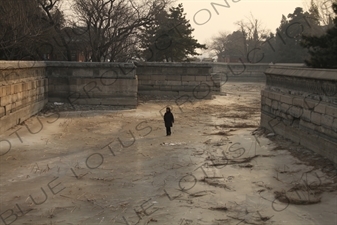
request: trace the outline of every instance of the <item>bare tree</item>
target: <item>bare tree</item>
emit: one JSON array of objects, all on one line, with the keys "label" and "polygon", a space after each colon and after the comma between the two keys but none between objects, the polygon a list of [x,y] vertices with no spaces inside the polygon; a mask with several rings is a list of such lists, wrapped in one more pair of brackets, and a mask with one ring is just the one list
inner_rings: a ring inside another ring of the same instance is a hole
[{"label": "bare tree", "polygon": [[35,0],[17,1],[9,0],[7,1],[0,1],[0,58],[7,59],[35,59],[39,57],[39,47],[44,41],[50,37],[50,30],[52,29],[45,16],[39,7]]},{"label": "bare tree", "polygon": [[[257,19],[251,14],[250,13],[250,17],[246,17],[247,19],[246,21],[242,20],[235,23],[237,25],[238,25],[243,37],[242,39],[244,48],[243,51],[244,55],[247,56],[249,52],[260,45],[263,40],[265,40],[269,32],[265,28],[264,29],[261,21]],[[255,59],[255,50],[252,54],[252,58]]]},{"label": "bare tree", "polygon": [[337,0],[306,0],[305,4],[307,9],[307,10],[311,11],[311,14],[315,14],[312,16],[315,16],[318,20],[320,24],[320,25],[327,26],[327,28],[333,27],[333,23],[334,13],[332,8],[332,4],[335,3],[337,3]]},{"label": "bare tree", "polygon": [[228,32],[219,32],[219,35],[215,37],[212,38],[212,42],[209,45],[209,49],[211,50],[218,56],[227,50],[228,46],[228,38],[227,38],[229,34]]},{"label": "bare tree", "polygon": [[130,50],[130,47],[135,44],[137,37],[138,29],[143,26],[149,25],[154,18],[154,15],[164,8],[169,3],[164,0],[147,0],[140,2],[134,2],[131,0],[75,0],[74,8],[77,15],[78,15],[80,24],[84,25],[88,28],[89,44],[91,48],[91,60],[96,62],[108,60],[115,61],[120,57],[117,57],[126,50]]},{"label": "bare tree", "polygon": [[53,42],[54,49],[57,49],[56,45],[57,47],[58,45],[58,49],[65,49],[65,58],[69,61],[73,60],[72,59],[71,54],[72,51],[70,43],[71,41],[71,35],[69,31],[70,30],[64,29],[63,24],[66,22],[63,15],[59,9],[59,7],[62,2],[62,0],[37,0],[38,3],[43,10],[47,16],[47,19],[49,23],[53,28]]}]

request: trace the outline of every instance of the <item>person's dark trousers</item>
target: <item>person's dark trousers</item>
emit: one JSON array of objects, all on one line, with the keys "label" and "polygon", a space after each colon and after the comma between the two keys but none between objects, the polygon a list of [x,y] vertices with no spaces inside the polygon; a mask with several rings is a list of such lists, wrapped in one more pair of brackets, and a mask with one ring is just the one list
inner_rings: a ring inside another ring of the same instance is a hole
[{"label": "person's dark trousers", "polygon": [[171,127],[166,127],[166,132],[167,136],[170,135],[171,135]]}]

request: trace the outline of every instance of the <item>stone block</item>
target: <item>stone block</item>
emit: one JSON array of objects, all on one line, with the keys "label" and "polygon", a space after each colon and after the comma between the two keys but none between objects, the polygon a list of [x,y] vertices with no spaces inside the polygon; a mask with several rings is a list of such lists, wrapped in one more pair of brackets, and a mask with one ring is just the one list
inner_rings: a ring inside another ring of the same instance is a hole
[{"label": "stone block", "polygon": [[16,110],[16,103],[14,103],[16,102],[12,103],[11,109],[12,107],[11,112],[17,111]]},{"label": "stone block", "polygon": [[[198,89],[194,88],[196,87],[190,86],[182,86],[178,87],[179,89],[179,91],[191,92],[195,93],[199,92],[203,92],[206,90],[204,89],[200,89],[202,88]],[[174,88],[176,87],[172,87],[172,90],[176,90]]]},{"label": "stone block", "polygon": [[0,100],[0,106],[2,106],[2,107],[12,103],[12,96],[10,95],[6,95],[8,96],[1,97]]},{"label": "stone block", "polygon": [[182,77],[182,81],[195,81],[195,76],[191,76],[183,75]]},{"label": "stone block", "polygon": [[15,106],[18,107],[22,106],[23,102],[22,104],[22,101],[17,101],[16,103],[15,101]]},{"label": "stone block", "polygon": [[302,120],[301,119],[299,125],[301,126],[299,127],[310,133],[314,133],[314,130],[318,128],[315,128],[318,126],[314,124],[313,123]]},{"label": "stone block", "polygon": [[294,96],[292,105],[297,106],[303,108],[304,106],[304,98],[302,97],[295,97]]},{"label": "stone block", "polygon": [[319,126],[320,130],[319,128],[319,132],[323,133],[325,135],[329,138],[333,140],[337,140],[337,132],[333,131],[332,129],[326,128],[322,126]]},{"label": "stone block", "polygon": [[166,80],[169,81],[182,81],[182,76],[180,75],[168,75],[170,76],[166,76]]},{"label": "stone block", "polygon": [[301,119],[305,121],[310,122],[311,120],[311,113],[312,111],[307,109],[303,109],[303,112],[301,116]]},{"label": "stone block", "polygon": [[181,85],[186,86],[193,86],[193,87],[197,86],[201,84],[200,82],[192,81],[183,81],[182,80]]},{"label": "stone block", "polygon": [[177,86],[181,86],[182,84],[182,82],[180,81],[167,81],[166,80],[165,85]]},{"label": "stone block", "polygon": [[323,115],[321,118],[321,125],[326,128],[330,129],[332,128],[333,120],[334,122],[334,117],[327,115]]},{"label": "stone block", "polygon": [[152,79],[151,75],[140,75],[139,74],[138,79],[143,81],[144,80],[151,80]]},{"label": "stone block", "polygon": [[26,83],[22,83],[22,91],[24,92],[28,90],[28,84]]},{"label": "stone block", "polygon": [[273,100],[280,101],[281,99],[281,97],[282,95],[278,93],[274,92],[270,92],[269,94],[269,98],[271,98]]},{"label": "stone block", "polygon": [[[5,89],[6,95],[4,96],[8,95],[11,95],[11,85],[9,85],[5,86],[6,91]],[[4,93],[4,90],[3,91]]]},{"label": "stone block", "polygon": [[[169,90],[177,92],[179,91],[182,91],[183,90],[183,86],[171,86],[171,89]],[[164,91],[163,88],[162,90]]]},{"label": "stone block", "polygon": [[325,114],[326,108],[326,104],[321,101],[314,109],[314,111],[322,114]]},{"label": "stone block", "polygon": [[187,68],[186,74],[191,75],[196,75],[200,72],[198,68]]},{"label": "stone block", "polygon": [[24,98],[26,99],[22,99],[22,103],[25,105],[27,105],[28,101],[28,98]]},{"label": "stone block", "polygon": [[336,152],[337,147],[337,143],[335,141],[325,140],[323,145],[324,149],[330,153],[328,157],[329,159],[330,160],[337,164],[337,150]]},{"label": "stone block", "polygon": [[4,96],[6,96],[6,86],[2,86],[4,87],[0,87],[0,98]]},{"label": "stone block", "polygon": [[[12,112],[9,116],[2,117],[0,123],[4,126],[0,126],[0,133],[2,133],[17,124],[17,122],[20,118],[20,121],[24,121],[31,117],[33,115],[37,113],[44,107],[45,103],[45,101],[39,101],[41,102],[34,103],[28,106]],[[6,111],[7,113],[7,108]]]},{"label": "stone block", "polygon": [[15,94],[15,85],[13,84],[14,85],[10,85],[10,92],[11,94]]},{"label": "stone block", "polygon": [[263,105],[262,107],[262,111],[269,113],[271,112],[271,107],[267,105]]},{"label": "stone block", "polygon": [[291,105],[289,109],[288,108],[288,113],[292,116],[296,118],[300,118],[303,113],[303,108],[297,106]]},{"label": "stone block", "polygon": [[337,117],[337,105],[327,105],[325,110],[327,111],[325,111],[326,115],[327,115],[335,117]]},{"label": "stone block", "polygon": [[[74,69],[72,75],[75,77],[92,77],[93,75],[93,70],[89,69],[85,69],[77,68],[79,69]],[[104,75],[102,72],[101,76],[107,76],[108,72],[107,71]]]},{"label": "stone block", "polygon": [[[168,91],[173,90],[172,87],[172,86],[167,85],[163,85],[159,87],[159,90]],[[181,87],[180,88],[181,90]]]},{"label": "stone block", "polygon": [[337,118],[335,117],[333,122],[332,125],[332,130],[335,132],[337,132]]},{"label": "stone block", "polygon": [[29,83],[29,90],[31,90],[35,89],[34,84],[36,82],[32,81],[30,82]]},{"label": "stone block", "polygon": [[215,81],[215,79],[213,79],[213,77],[205,75],[202,75],[206,77],[206,81]]},{"label": "stone block", "polygon": [[311,121],[313,123],[317,125],[321,125],[321,120],[322,114],[315,112],[311,112],[310,122]]},{"label": "stone block", "polygon": [[0,106],[0,117],[2,117],[6,115],[6,111],[4,106]]},{"label": "stone block", "polygon": [[291,140],[297,144],[299,144],[301,139],[301,134],[298,132],[298,128],[295,128],[291,126],[284,126],[284,133],[282,134],[281,135],[286,138]]},{"label": "stone block", "polygon": [[272,100],[269,98],[265,98],[265,104],[269,106],[272,106]]},{"label": "stone block", "polygon": [[34,90],[36,88],[35,85],[35,81],[31,81],[29,87],[30,85],[30,90]]},{"label": "stone block", "polygon": [[293,97],[285,95],[281,95],[281,100],[279,100],[283,103],[287,103],[285,104],[292,105],[293,103]]},{"label": "stone block", "polygon": [[24,97],[24,93],[22,92],[21,92],[17,94],[18,100],[21,101]]},{"label": "stone block", "polygon": [[211,92],[212,88],[212,86],[206,83],[200,83],[200,84],[193,86],[183,86],[188,88],[188,90],[192,90],[194,92],[200,91]]},{"label": "stone block", "polygon": [[26,86],[27,84],[27,89],[28,91],[32,89],[31,86],[31,82],[27,82]]},{"label": "stone block", "polygon": [[195,81],[207,81],[207,76],[195,76]]},{"label": "stone block", "polygon": [[307,98],[304,98],[303,105],[303,106],[305,109],[309,109],[313,110],[319,103],[320,105],[320,101],[315,100],[311,99],[310,100],[307,96]]},{"label": "stone block", "polygon": [[283,112],[287,112],[289,109],[291,105],[283,103],[282,103],[278,105],[279,107],[277,108]]},{"label": "stone block", "polygon": [[261,111],[260,124],[261,127],[265,128],[270,131],[272,130],[270,124],[272,122],[271,120],[273,119],[270,115],[269,113],[265,113],[262,109]]},{"label": "stone block", "polygon": [[4,107],[5,109],[6,116],[7,115],[9,115],[11,111],[12,107],[12,104],[9,104]]},{"label": "stone block", "polygon": [[275,100],[272,100],[272,108],[275,109],[279,109],[279,102]]},{"label": "stone block", "polygon": [[261,96],[263,96],[269,98],[269,91],[265,90],[261,90]]},{"label": "stone block", "polygon": [[160,75],[154,75],[150,76],[152,77],[152,80],[163,81],[167,80],[167,77],[171,75],[166,75],[162,74]]},{"label": "stone block", "polygon": [[261,106],[264,105],[266,105],[266,97],[262,96],[261,97]]},{"label": "stone block", "polygon": [[14,103],[18,101],[18,94],[12,94],[11,97],[12,95],[12,100],[11,98],[12,103]]}]

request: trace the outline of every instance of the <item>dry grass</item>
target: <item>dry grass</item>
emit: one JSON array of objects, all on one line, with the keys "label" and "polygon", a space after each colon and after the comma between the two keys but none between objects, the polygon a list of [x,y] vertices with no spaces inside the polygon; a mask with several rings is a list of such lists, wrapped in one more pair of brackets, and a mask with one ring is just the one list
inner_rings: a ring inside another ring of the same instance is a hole
[{"label": "dry grass", "polygon": [[224,182],[224,178],[207,177],[204,178],[199,181],[201,181],[207,183],[207,184],[212,186],[226,189],[231,190],[227,185],[222,182]]},{"label": "dry grass", "polygon": [[315,204],[321,202],[321,196],[318,196],[312,193],[306,193],[307,198],[303,198],[297,193],[293,193],[282,191],[275,191],[274,193],[275,199],[279,200],[279,201],[287,204],[304,205]]}]

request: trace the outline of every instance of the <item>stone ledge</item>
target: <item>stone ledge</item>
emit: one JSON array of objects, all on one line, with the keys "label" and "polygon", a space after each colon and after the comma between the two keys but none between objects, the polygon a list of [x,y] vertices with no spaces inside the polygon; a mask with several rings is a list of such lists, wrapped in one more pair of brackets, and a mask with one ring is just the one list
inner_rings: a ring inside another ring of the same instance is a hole
[{"label": "stone ledge", "polygon": [[135,62],[135,65],[138,67],[160,67],[165,68],[170,67],[168,68],[177,67],[184,67],[199,68],[197,67],[206,68],[212,68],[212,66],[208,63],[187,63],[169,62]]},{"label": "stone ledge", "polygon": [[0,70],[7,70],[7,69],[11,70],[16,69],[14,70],[21,69],[38,68],[42,68],[46,67],[46,63],[43,61],[2,61],[1,59],[0,64]]},{"label": "stone ledge", "polygon": [[282,76],[297,77],[307,79],[313,79],[324,80],[337,81],[337,70],[335,69],[315,69],[304,67],[298,67],[300,68],[286,66],[274,65],[276,66],[272,66],[265,71],[266,76],[267,75],[273,75]]},{"label": "stone ledge", "polygon": [[[112,62],[114,63],[106,62],[77,62],[59,61],[45,61],[44,63],[46,67],[50,67],[51,68],[55,67],[60,68],[100,68],[98,69],[105,68],[112,68],[110,67],[117,68],[125,68],[136,69],[136,66],[132,63],[118,63]],[[128,73],[130,71],[125,71],[125,73]]]}]

